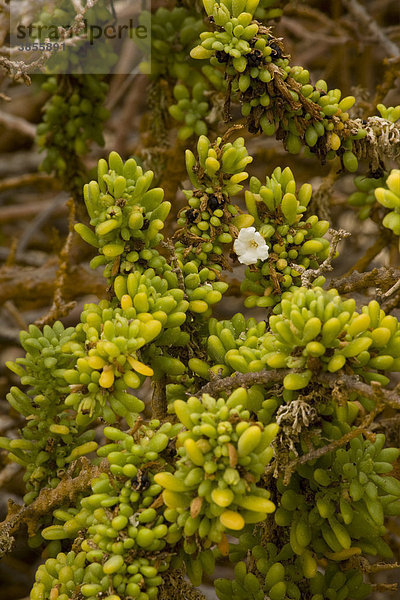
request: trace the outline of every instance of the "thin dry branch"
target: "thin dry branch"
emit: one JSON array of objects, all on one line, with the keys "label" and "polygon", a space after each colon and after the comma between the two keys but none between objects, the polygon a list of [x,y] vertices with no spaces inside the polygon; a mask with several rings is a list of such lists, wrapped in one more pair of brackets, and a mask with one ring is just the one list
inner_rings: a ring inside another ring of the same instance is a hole
[{"label": "thin dry branch", "polygon": [[340,241],[350,236],[350,233],[342,229],[338,230],[330,229],[329,233],[332,237],[330,246],[328,256],[320,265],[317,269],[306,269],[299,265],[294,264],[293,267],[300,272],[302,286],[306,287],[310,287],[315,279],[324,273],[333,270],[332,262],[336,255],[337,247]]},{"label": "thin dry branch", "polygon": [[358,261],[352,266],[347,275],[351,275],[354,271],[363,272],[373,260],[377,256],[378,256],[383,249],[387,247],[392,237],[391,231],[387,230],[386,231],[382,231],[379,237],[374,243]]},{"label": "thin dry branch", "polygon": [[151,401],[151,406],[152,418],[157,419],[164,419],[167,415],[167,407],[168,409],[166,394],[166,379],[164,376],[161,380],[153,382],[153,393]]},{"label": "thin dry branch", "polygon": [[[33,302],[36,306],[45,306],[54,297],[58,267],[58,259],[53,259],[42,266],[35,268],[15,265],[11,266],[3,266],[0,270],[0,305],[10,298],[14,298],[14,303],[19,307]],[[65,279],[63,293],[66,300],[73,299],[85,294],[94,294],[100,297],[104,297],[104,280],[101,275],[92,271],[82,264],[70,266]]]},{"label": "thin dry branch", "polygon": [[163,583],[160,587],[159,592],[159,596],[160,600],[182,600],[183,597],[186,600],[206,600],[206,598],[202,592],[194,587],[185,577],[185,572],[181,569],[177,570],[172,570],[166,571],[163,575]]},{"label": "thin dry branch", "polygon": [[400,269],[396,269],[392,267],[379,267],[367,272],[361,273],[353,271],[350,275],[331,280],[329,287],[334,288],[340,293],[346,294],[351,292],[364,290],[370,287],[385,289],[392,287],[400,278]]},{"label": "thin dry branch", "polygon": [[[170,240],[161,242],[161,246],[167,250],[171,261],[173,265],[173,272],[177,274],[178,282],[180,288],[185,291],[184,277],[178,261],[173,243]],[[185,295],[186,298],[186,292]]]},{"label": "thin dry branch", "polygon": [[[0,181],[0,192],[2,192],[22,187],[34,185],[39,184],[48,184],[46,185],[54,187],[57,183],[56,179],[52,176],[44,173],[38,173],[28,173],[20,176],[12,177],[7,178]],[[41,202],[39,206],[43,206],[43,202]],[[31,208],[30,204],[29,206],[25,208]]]},{"label": "thin dry branch", "polygon": [[[29,219],[38,214],[45,212],[55,205],[53,200],[48,201],[37,201],[28,203],[9,205],[0,207],[0,224],[22,220]],[[65,210],[64,206],[57,206],[57,216],[64,214]],[[2,191],[1,182],[0,183],[0,191]],[[3,183],[7,181],[6,179]]]},{"label": "thin dry branch", "polygon": [[[289,485],[291,477],[298,466],[319,458],[330,452],[334,451],[339,448],[345,445],[353,439],[361,434],[365,433],[370,424],[372,423],[378,411],[378,408],[367,415],[359,427],[352,430],[343,436],[339,440],[335,440],[324,446],[313,450],[293,460],[284,467],[284,485]],[[278,472],[279,470],[279,464],[278,466]]]},{"label": "thin dry branch", "polygon": [[[72,463],[57,487],[53,489],[46,488],[42,489],[39,495],[30,505],[21,507],[9,499],[7,517],[0,525],[0,557],[11,550],[14,540],[12,536],[23,524],[27,526],[29,535],[34,535],[37,531],[38,523],[42,517],[52,512],[56,507],[68,503],[75,504],[79,495],[89,490],[91,481],[102,473],[107,472],[109,467],[109,462],[105,458],[97,467],[90,463],[87,458],[82,457]],[[80,472],[74,477],[77,468]]]},{"label": "thin dry branch", "polygon": [[239,387],[244,387],[246,388],[256,384],[264,384],[281,383],[286,375],[292,371],[285,369],[281,370],[272,370],[270,371],[264,370],[256,372],[241,374],[243,373],[235,372],[231,377],[216,378],[205,385],[197,392],[196,396],[201,397],[204,393],[213,396],[220,393],[229,393]]},{"label": "thin dry branch", "polygon": [[66,302],[64,298],[64,288],[67,275],[71,251],[74,235],[75,211],[75,206],[73,198],[70,198],[68,202],[70,211],[69,220],[69,232],[64,245],[60,253],[59,260],[59,266],[56,277],[55,288],[53,303],[48,313],[36,322],[36,325],[41,326],[52,323],[58,319],[65,316],[75,307],[76,303],[75,301]]},{"label": "thin dry branch", "polygon": [[51,201],[43,210],[38,213],[31,223],[27,226],[19,240],[16,250],[16,261],[18,261],[25,251],[34,235],[46,222],[53,215],[59,211],[61,207],[65,206],[68,195],[62,192]]},{"label": "thin dry branch", "polygon": [[0,123],[8,129],[15,131],[24,136],[34,139],[36,136],[36,126],[31,123],[25,119],[9,113],[2,111],[0,114]]},{"label": "thin dry branch", "polygon": [[384,32],[379,26],[378,24],[367,11],[365,7],[358,2],[358,0],[342,0],[342,2],[352,16],[359,29],[363,34],[368,33],[375,38],[377,42],[388,56],[392,56],[395,57],[400,55],[400,50],[398,46],[388,38]]},{"label": "thin dry branch", "polygon": [[[381,387],[379,383],[375,382],[370,385],[361,381],[357,375],[347,375],[343,373],[331,373],[322,372],[313,374],[312,383],[323,385],[332,388],[340,386],[344,394],[349,396],[353,391],[367,398],[377,401],[381,401],[386,405],[399,410],[400,408],[400,394],[395,390],[388,390]],[[286,375],[292,372],[290,369],[279,369],[275,370],[263,370],[258,372],[244,373],[235,373],[231,376],[223,378],[214,379],[201,388],[196,394],[197,398],[204,394],[209,394],[213,396],[222,392],[228,393],[239,387],[249,387],[256,384],[264,384],[281,383]]]},{"label": "thin dry branch", "polygon": [[380,401],[387,406],[399,410],[400,408],[400,393],[396,390],[388,390],[381,387],[379,383],[374,382],[370,385],[364,382],[356,376],[351,375],[347,375],[343,373],[325,373],[319,373],[316,377],[317,382],[328,386],[332,388],[335,386],[340,386],[342,393],[348,396],[353,392],[355,392],[362,396],[375,401]]},{"label": "thin dry branch", "polygon": [[396,562],[392,563],[379,562],[371,564],[365,557],[359,556],[353,556],[349,561],[349,566],[357,568],[365,573],[376,573],[384,571],[396,569],[400,568],[400,564]]}]

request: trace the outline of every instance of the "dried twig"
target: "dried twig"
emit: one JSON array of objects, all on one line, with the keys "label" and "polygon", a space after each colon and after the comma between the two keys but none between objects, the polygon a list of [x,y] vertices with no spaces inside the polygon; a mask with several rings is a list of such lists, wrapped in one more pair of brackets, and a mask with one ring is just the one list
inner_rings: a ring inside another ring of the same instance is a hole
[{"label": "dried twig", "polygon": [[163,575],[163,583],[159,589],[159,596],[160,600],[180,600],[183,598],[186,600],[206,600],[206,598],[202,592],[185,579],[185,575],[184,570],[181,569],[177,570],[168,570]]},{"label": "dried twig", "polygon": [[350,233],[342,229],[338,230],[330,229],[329,232],[332,237],[331,244],[329,250],[328,256],[320,265],[317,269],[306,269],[300,265],[294,264],[293,267],[301,273],[301,284],[305,287],[309,287],[312,285],[312,281],[314,280],[325,272],[334,270],[331,264],[336,255],[337,247],[340,241],[350,236]]},{"label": "dried twig", "polygon": [[385,299],[389,297],[399,290],[400,288],[400,276],[399,278],[395,284],[387,291],[383,294],[382,295],[382,299]]},{"label": "dried twig", "polygon": [[167,416],[167,411],[166,386],[166,378],[164,377],[157,381],[153,381],[153,393],[151,401],[151,408],[152,418],[157,419],[163,419]]},{"label": "dried twig", "polygon": [[[28,535],[34,535],[37,531],[38,523],[43,516],[52,512],[53,509],[67,503],[75,504],[79,495],[89,490],[91,481],[102,473],[108,471],[109,463],[105,458],[97,467],[92,464],[84,457],[83,457],[71,464],[65,475],[56,488],[52,489],[46,488],[42,489],[39,495],[30,505],[21,507],[9,499],[7,517],[0,525],[0,557],[11,550],[14,540],[12,536],[24,523],[28,526]],[[78,467],[79,472],[75,477],[73,474]]]},{"label": "dried twig", "polygon": [[256,384],[282,383],[284,377],[292,371],[285,369],[281,370],[273,370],[269,371],[265,370],[257,372],[247,373],[244,374],[236,372],[232,376],[223,378],[216,378],[205,385],[197,392],[196,396],[200,397],[204,394],[209,394],[213,396],[222,392],[228,393],[239,387],[244,387],[246,388]]},{"label": "dried twig", "polygon": [[74,234],[75,212],[75,206],[73,198],[70,198],[69,203],[70,214],[69,219],[69,233],[59,256],[59,267],[57,272],[53,302],[52,306],[47,314],[36,322],[36,325],[41,326],[52,323],[59,318],[63,317],[69,313],[76,305],[75,301],[65,303],[63,291],[67,274],[69,262],[69,257],[71,250]]},{"label": "dried twig", "polygon": [[[384,389],[376,382],[370,385],[362,381],[355,375],[347,375],[340,373],[332,373],[321,372],[313,374],[312,383],[325,385],[331,388],[338,386],[343,386],[343,394],[348,395],[354,392],[371,399],[376,400],[380,400],[386,405],[396,409],[400,409],[400,395],[394,390],[388,390]],[[249,387],[256,384],[264,384],[281,383],[286,375],[292,372],[290,369],[279,369],[275,370],[263,370],[258,372],[244,373],[235,372],[232,376],[213,380],[208,383],[199,390],[196,395],[199,397],[205,393],[213,395],[223,392],[228,393],[239,387]]]},{"label": "dried twig", "polygon": [[371,564],[365,557],[359,556],[353,556],[349,561],[349,565],[356,567],[365,573],[375,573],[390,570],[396,569],[400,568],[400,564],[396,562],[394,563],[388,563],[380,562]]},{"label": "dried twig", "polygon": [[366,288],[373,287],[382,289],[393,286],[395,282],[400,279],[400,269],[389,268],[385,267],[380,267],[364,273],[361,273],[354,271],[349,275],[330,280],[330,287],[338,290],[338,292],[346,294],[355,291],[365,290]]},{"label": "dried twig", "polygon": [[[173,265],[174,265],[173,272],[177,274],[178,282],[180,288],[185,291],[185,287],[183,274],[181,269],[179,265],[174,246],[170,240],[161,242],[162,247],[168,250],[169,255]],[[185,295],[186,297],[186,292]]]},{"label": "dried twig", "polygon": [[[50,299],[54,297],[58,264],[56,258],[39,267],[35,268],[15,265],[11,266],[5,266],[0,269],[0,305],[12,297],[17,307],[32,302],[39,306],[47,306]],[[72,299],[87,294],[94,294],[100,297],[104,297],[104,280],[100,274],[92,271],[85,266],[81,264],[69,267],[64,283],[64,299]]]},{"label": "dried twig", "polygon": [[390,231],[389,230],[385,231],[382,231],[378,239],[374,243],[367,251],[351,268],[348,272],[346,276],[351,274],[356,271],[363,272],[377,255],[379,255],[382,250],[387,247],[388,243],[392,236]]},{"label": "dried twig", "polygon": [[18,261],[21,256],[25,251],[34,233],[41,228],[47,220],[65,204],[68,197],[66,193],[61,192],[58,196],[55,197],[53,201],[46,206],[46,208],[39,212],[33,220],[25,230],[18,243],[16,251],[16,260]]},{"label": "dried twig", "polygon": [[[54,200],[47,201],[39,201],[27,203],[10,205],[0,207],[0,224],[10,222],[14,222],[20,220],[29,219],[39,213],[45,212],[54,206]],[[64,206],[57,206],[57,215],[64,213],[65,211]],[[1,190],[1,182],[0,184],[0,192]]]},{"label": "dried twig", "polygon": [[15,131],[19,133],[24,136],[34,139],[36,135],[36,126],[21,117],[2,111],[0,114],[0,123],[7,128]]},{"label": "dried twig", "polygon": [[339,440],[335,440],[328,444],[322,447],[314,449],[307,453],[293,460],[284,467],[284,485],[288,485],[293,474],[296,468],[300,465],[316,459],[345,445],[353,439],[361,434],[363,434],[374,419],[378,411],[378,408],[367,415],[360,426],[352,430],[343,436]]},{"label": "dried twig", "polygon": [[398,584],[396,583],[377,583],[375,584],[371,584],[371,588],[376,592],[386,592],[397,591],[398,589]]},{"label": "dried twig", "polygon": [[27,186],[45,183],[47,186],[57,184],[56,179],[52,176],[45,173],[38,173],[28,173],[20,176],[7,178],[0,181],[0,192],[2,192],[22,187]]},{"label": "dried twig", "polygon": [[395,43],[390,40],[376,22],[367,11],[365,7],[358,2],[358,0],[342,0],[343,5],[346,7],[358,25],[360,30],[362,30],[363,34],[366,32],[373,36],[384,51],[385,51],[386,55],[395,57],[400,55],[400,49]]},{"label": "dried twig", "polygon": [[27,325],[25,321],[20,312],[15,305],[12,300],[9,300],[4,303],[4,307],[12,318],[13,318],[15,322],[19,327],[21,329],[27,329]]}]

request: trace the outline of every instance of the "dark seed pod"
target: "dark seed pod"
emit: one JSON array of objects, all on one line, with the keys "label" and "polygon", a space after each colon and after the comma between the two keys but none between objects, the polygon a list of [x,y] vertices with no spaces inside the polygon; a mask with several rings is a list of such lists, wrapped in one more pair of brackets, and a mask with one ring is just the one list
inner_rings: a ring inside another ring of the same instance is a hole
[{"label": "dark seed pod", "polygon": [[251,53],[247,55],[247,62],[250,67],[256,67],[260,66],[263,62],[263,53],[258,49],[254,49]]},{"label": "dark seed pod", "polygon": [[228,62],[229,58],[229,56],[226,52],[222,51],[217,51],[216,53],[216,57],[219,63],[224,63]]},{"label": "dark seed pod", "polygon": [[200,214],[199,211],[193,208],[191,208],[186,211],[185,215],[188,221],[192,223],[196,221],[198,218]]},{"label": "dark seed pod", "polygon": [[277,44],[274,42],[273,42],[268,45],[270,46],[272,50],[271,55],[272,56],[275,58],[281,58],[282,56],[282,51],[278,44]]},{"label": "dark seed pod", "polygon": [[217,210],[217,209],[222,207],[224,203],[222,199],[222,202],[216,195],[212,195],[208,197],[208,200],[207,204],[209,209],[213,211]]}]

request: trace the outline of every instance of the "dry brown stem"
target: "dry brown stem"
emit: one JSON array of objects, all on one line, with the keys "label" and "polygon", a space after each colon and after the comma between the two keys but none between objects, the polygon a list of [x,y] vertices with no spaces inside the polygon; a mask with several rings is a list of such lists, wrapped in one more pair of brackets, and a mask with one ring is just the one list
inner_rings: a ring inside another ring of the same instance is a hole
[{"label": "dry brown stem", "polygon": [[[57,487],[53,489],[43,488],[36,499],[28,506],[19,506],[9,499],[7,517],[0,525],[0,557],[11,549],[14,541],[12,536],[23,524],[27,526],[29,535],[34,535],[37,531],[38,524],[43,516],[50,513],[57,507],[67,503],[74,505],[79,495],[89,490],[91,481],[102,473],[107,472],[109,467],[109,462],[105,458],[97,467],[90,463],[87,458],[83,457],[72,463]],[[74,475],[78,469],[78,474]]]},{"label": "dry brown stem", "polygon": [[378,239],[374,243],[360,259],[352,266],[347,275],[349,275],[356,271],[363,272],[377,255],[387,246],[392,236],[390,231],[382,231]]},{"label": "dry brown stem", "polygon": [[352,16],[354,21],[364,36],[366,31],[372,36],[388,56],[398,57],[400,53],[400,50],[398,46],[390,40],[376,22],[367,11],[365,7],[356,0],[342,0],[343,5],[346,7]]},{"label": "dry brown stem", "polygon": [[293,265],[300,273],[302,286],[306,287],[310,287],[315,279],[324,273],[333,270],[332,262],[336,255],[337,247],[340,241],[350,236],[350,233],[342,229],[337,231],[330,228],[329,233],[332,237],[330,246],[328,256],[320,265],[317,269],[306,269],[299,265]]},{"label": "dry brown stem", "polygon": [[157,419],[164,419],[167,415],[166,383],[166,379],[164,376],[161,380],[153,382],[153,393],[151,402],[151,406],[152,418]]},{"label": "dry brown stem", "polygon": [[[365,433],[370,424],[372,423],[378,411],[377,409],[368,414],[360,426],[352,430],[343,436],[338,440],[336,440],[320,448],[315,449],[293,460],[284,467],[284,485],[289,485],[291,477],[298,466],[319,458],[324,455],[337,449],[345,445],[353,439],[361,434]],[[279,470],[279,464],[278,466],[278,472]]]},{"label": "dry brown stem", "polygon": [[70,212],[69,219],[69,232],[64,245],[59,256],[59,266],[57,272],[54,293],[53,303],[49,311],[45,316],[34,323],[39,326],[43,326],[46,324],[51,324],[58,319],[67,315],[76,305],[75,301],[66,302],[64,298],[64,288],[67,275],[71,251],[74,235],[75,211],[75,206],[73,198],[70,198],[68,202]]},{"label": "dry brown stem", "polygon": [[[56,285],[56,277],[58,269],[58,259],[54,259],[37,268],[16,266],[3,266],[0,270],[0,305],[12,297],[17,307],[32,304],[45,307],[50,299],[54,297]],[[88,269],[83,265],[73,265],[68,268],[67,275],[64,281],[63,293],[66,300],[73,299],[86,294],[94,294],[100,297],[104,297],[104,281],[101,276]]]},{"label": "dry brown stem", "polygon": [[364,273],[360,273],[355,270],[349,275],[330,280],[330,287],[336,289],[340,293],[346,294],[351,292],[365,290],[366,288],[373,287],[383,289],[387,289],[395,284],[400,279],[400,269],[380,267]]},{"label": "dry brown stem", "polygon": [[163,575],[163,583],[159,590],[159,596],[160,600],[182,600],[183,597],[186,600],[206,600],[206,598],[202,592],[194,587],[190,582],[186,580],[184,570],[173,570],[165,572]]},{"label": "dry brown stem", "polygon": [[36,135],[36,126],[21,117],[2,111],[0,114],[0,123],[7,128],[19,133],[24,136],[34,139]]},{"label": "dry brown stem", "polygon": [[[326,385],[329,389],[339,385],[343,394],[347,398],[353,391],[365,397],[376,401],[380,401],[386,405],[396,409],[400,409],[400,394],[395,390],[389,390],[382,388],[376,381],[370,385],[360,380],[358,376],[339,373],[331,373],[321,372],[313,375],[312,384]],[[239,387],[246,388],[256,384],[264,384],[281,383],[286,375],[292,372],[290,369],[279,369],[275,370],[265,370],[243,374],[237,372],[229,377],[215,379],[204,386],[195,395],[199,397],[206,393],[213,396],[222,392],[228,393]]]},{"label": "dry brown stem", "polygon": [[[46,184],[48,186],[57,186],[57,181],[53,176],[41,172],[37,173],[29,173],[15,177],[10,177],[1,181],[0,182],[0,192],[2,192],[26,186]],[[43,207],[44,202],[40,202],[33,204],[33,203],[23,207],[28,211],[33,210],[32,207],[38,207],[38,210],[42,210],[39,207]],[[19,208],[17,207],[8,206],[10,207],[2,207],[0,214],[0,220],[5,208]],[[20,208],[23,208],[22,204]]]}]

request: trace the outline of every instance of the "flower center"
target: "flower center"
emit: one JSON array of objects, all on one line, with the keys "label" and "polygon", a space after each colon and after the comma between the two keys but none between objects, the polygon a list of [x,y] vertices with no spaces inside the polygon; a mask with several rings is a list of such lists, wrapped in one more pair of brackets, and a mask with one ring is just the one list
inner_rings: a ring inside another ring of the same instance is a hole
[{"label": "flower center", "polygon": [[257,248],[258,247],[258,243],[254,240],[251,240],[250,242],[250,246],[254,248]]}]

